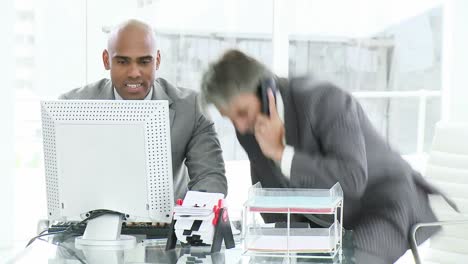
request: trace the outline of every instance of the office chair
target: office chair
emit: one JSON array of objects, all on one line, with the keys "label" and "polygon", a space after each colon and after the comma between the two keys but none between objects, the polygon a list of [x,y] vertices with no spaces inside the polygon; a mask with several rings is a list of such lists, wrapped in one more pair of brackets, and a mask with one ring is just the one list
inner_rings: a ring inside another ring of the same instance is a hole
[{"label": "office chair", "polygon": [[443,263],[468,263],[468,147],[468,123],[464,124],[460,123],[443,123],[439,122],[436,126],[434,137],[426,168],[425,175],[428,181],[450,197],[457,205],[460,212],[456,212],[440,197],[431,198],[431,204],[439,221],[431,223],[420,223],[412,226],[410,242],[416,264],[422,263],[420,255],[417,247],[416,234],[420,228],[439,226],[443,229],[429,240],[429,252],[427,261]]}]

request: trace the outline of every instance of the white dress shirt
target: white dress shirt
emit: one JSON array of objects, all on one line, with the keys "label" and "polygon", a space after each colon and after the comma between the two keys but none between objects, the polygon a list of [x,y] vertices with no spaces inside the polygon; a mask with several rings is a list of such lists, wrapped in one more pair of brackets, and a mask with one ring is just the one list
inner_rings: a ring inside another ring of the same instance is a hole
[{"label": "white dress shirt", "polygon": [[[285,149],[284,149],[280,163],[280,167],[282,172],[285,177],[290,178],[291,168],[294,155],[294,148],[291,146],[285,144],[285,135],[283,137],[283,142],[285,145]],[[276,97],[277,109],[279,117],[283,124],[284,126],[284,104],[281,96],[279,92],[277,92]]]},{"label": "white dress shirt", "polygon": [[[151,100],[153,93],[153,86],[152,86],[149,92],[145,98],[143,99],[146,100]],[[124,100],[120,95],[115,88],[114,86],[114,92],[115,100]]]}]

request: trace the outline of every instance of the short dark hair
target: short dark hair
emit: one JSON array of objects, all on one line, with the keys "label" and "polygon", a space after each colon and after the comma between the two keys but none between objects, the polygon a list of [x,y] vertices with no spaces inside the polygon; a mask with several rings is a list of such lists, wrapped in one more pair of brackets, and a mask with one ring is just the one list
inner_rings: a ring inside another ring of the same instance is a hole
[{"label": "short dark hair", "polygon": [[202,94],[206,102],[213,103],[218,106],[227,104],[233,97],[241,93],[247,92],[251,92],[255,93],[260,81],[264,78],[272,75],[271,71],[261,63],[255,59],[238,50],[233,49],[225,52],[220,58],[220,59],[209,65],[208,70],[203,74],[201,88]]}]

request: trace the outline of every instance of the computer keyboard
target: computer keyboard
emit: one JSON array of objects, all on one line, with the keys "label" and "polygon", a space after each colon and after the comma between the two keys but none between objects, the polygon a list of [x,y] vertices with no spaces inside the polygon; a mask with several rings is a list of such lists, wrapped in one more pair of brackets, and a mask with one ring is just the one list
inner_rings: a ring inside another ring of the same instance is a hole
[{"label": "computer keyboard", "polygon": [[[130,235],[146,235],[146,239],[158,239],[167,238],[170,231],[170,225],[166,224],[141,222],[133,223],[125,223],[125,221],[122,225],[121,234]],[[72,221],[70,222],[58,222],[50,226],[48,230],[49,233],[54,232],[58,232],[66,230],[67,228],[75,234],[78,235],[82,235],[86,228],[86,223],[81,223]],[[69,227],[73,224],[73,228]]]}]

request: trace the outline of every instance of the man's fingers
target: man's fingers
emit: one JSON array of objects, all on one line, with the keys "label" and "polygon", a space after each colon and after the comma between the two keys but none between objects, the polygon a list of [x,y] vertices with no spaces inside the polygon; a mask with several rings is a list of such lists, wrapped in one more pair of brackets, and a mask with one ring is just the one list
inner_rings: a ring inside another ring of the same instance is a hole
[{"label": "man's fingers", "polygon": [[258,132],[263,133],[263,132],[266,128],[268,124],[269,120],[266,116],[258,116],[255,123],[254,127],[254,131],[257,133]]},{"label": "man's fingers", "polygon": [[260,126],[265,126],[267,125],[269,121],[268,117],[264,116],[258,116],[255,122],[255,128],[259,127]]},{"label": "man's fingers", "polygon": [[261,140],[261,138],[263,134],[264,127],[262,126],[256,125],[254,129],[254,133],[255,137],[257,140]]},{"label": "man's fingers", "polygon": [[265,126],[260,122],[256,122],[254,129],[255,133],[259,132],[263,131],[262,130]]}]

